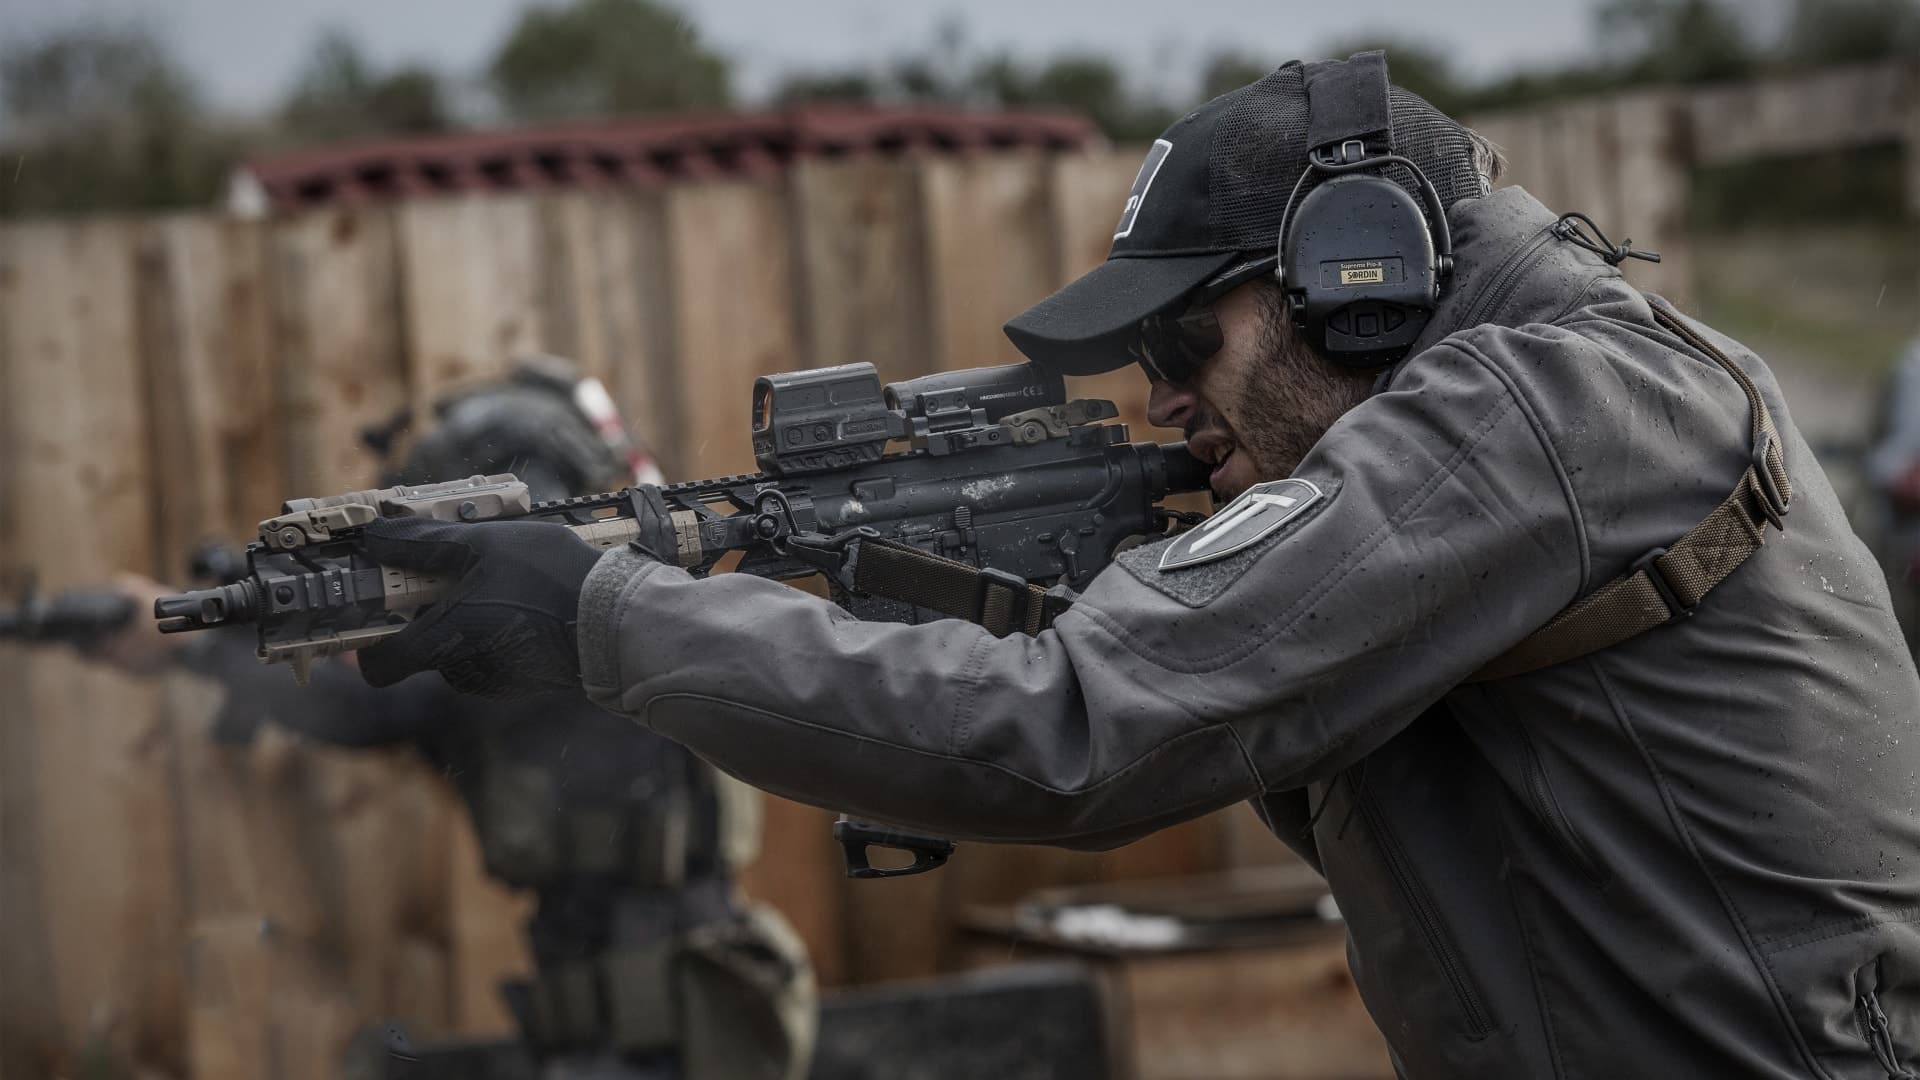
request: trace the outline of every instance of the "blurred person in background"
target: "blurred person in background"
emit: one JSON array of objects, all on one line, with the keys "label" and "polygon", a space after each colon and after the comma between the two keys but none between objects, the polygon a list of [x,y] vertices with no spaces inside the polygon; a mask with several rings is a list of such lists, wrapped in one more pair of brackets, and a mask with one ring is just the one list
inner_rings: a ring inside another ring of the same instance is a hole
[{"label": "blurred person in background", "polygon": [[[353,747],[413,746],[449,778],[468,807],[489,875],[537,898],[527,932],[535,967],[531,980],[504,988],[522,1037],[483,1065],[470,1046],[446,1050],[410,1044],[397,1028],[362,1035],[349,1058],[349,1080],[470,1080],[474,1076],[582,1080],[796,1080],[807,1072],[815,1016],[811,970],[797,937],[773,910],[737,900],[731,875],[758,847],[759,794],[716,772],[680,746],[563,690],[505,704],[458,696],[431,675],[375,691],[341,657],[315,665],[310,687],[297,687],[284,670],[257,662],[252,634],[159,635],[145,619],[99,648],[101,657],[136,672],[173,665],[215,678],[227,692],[217,736],[244,740],[262,720],[329,744]],[[406,412],[364,437],[389,462],[382,486],[513,471],[538,501],[595,493],[662,478],[600,384],[553,357],[523,359],[509,378],[447,397],[436,405],[434,425],[410,435]],[[120,587],[148,603],[167,589],[134,577]]]},{"label": "blurred person in background", "polygon": [[1498,179],[1498,151],[1415,95],[1391,86],[1378,52],[1339,62],[1292,64],[1191,111],[1157,139],[1133,183],[1106,262],[1007,324],[1032,362],[1070,376],[1141,366],[1155,424],[1183,428],[1227,505],[1195,530],[1126,552],[1040,634],[999,637],[960,619],[905,625],[860,621],[827,601],[745,574],[696,579],[677,566],[670,521],[642,522],[642,539],[601,554],[557,524],[376,520],[363,550],[380,565],[461,576],[446,599],[361,656],[362,675],[381,684],[437,668],[455,685],[497,693],[571,684],[757,786],[846,812],[960,838],[1107,848],[1243,799],[1326,878],[1347,926],[1350,968],[1401,1074],[1416,1080],[1494,1077],[1911,1077],[1920,1050],[1920,678],[1901,643],[1884,578],[1851,528],[1760,358],[1627,283],[1618,265],[1644,253]]}]

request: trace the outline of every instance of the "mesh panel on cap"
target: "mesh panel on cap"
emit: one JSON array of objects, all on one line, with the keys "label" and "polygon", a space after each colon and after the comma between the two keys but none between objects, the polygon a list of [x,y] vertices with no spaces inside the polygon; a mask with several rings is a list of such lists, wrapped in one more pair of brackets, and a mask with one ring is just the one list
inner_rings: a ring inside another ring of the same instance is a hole
[{"label": "mesh panel on cap", "polygon": [[[1209,150],[1210,228],[1218,247],[1252,251],[1275,247],[1287,198],[1305,165],[1309,110],[1302,66],[1290,63],[1234,94],[1238,98],[1221,121]],[[1465,129],[1416,95],[1393,86],[1389,93],[1395,149],[1418,164],[1437,190],[1443,206],[1486,194],[1486,184],[1474,169],[1472,142]],[[1419,189],[1404,167],[1384,171],[1424,206]]]}]

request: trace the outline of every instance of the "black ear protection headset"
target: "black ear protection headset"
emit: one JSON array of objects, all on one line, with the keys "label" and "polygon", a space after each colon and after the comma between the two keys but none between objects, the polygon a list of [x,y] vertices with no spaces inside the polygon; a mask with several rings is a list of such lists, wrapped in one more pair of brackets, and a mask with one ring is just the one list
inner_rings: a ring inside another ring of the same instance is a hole
[{"label": "black ear protection headset", "polygon": [[[1416,163],[1394,150],[1386,56],[1375,50],[1307,72],[1309,108],[1308,162],[1289,196],[1280,231],[1276,275],[1286,295],[1295,327],[1329,362],[1364,370],[1391,364],[1403,357],[1429,321],[1453,262],[1451,234],[1438,192]],[[1383,174],[1393,165],[1410,172],[1426,206],[1426,214],[1406,191]],[[1299,192],[1316,176],[1326,177],[1302,199]]]},{"label": "black ear protection headset", "polygon": [[[1429,320],[1453,263],[1451,234],[1438,192],[1416,163],[1395,151],[1385,54],[1372,50],[1342,61],[1308,66],[1306,77],[1309,111],[1306,165],[1291,191],[1281,220],[1276,253],[1235,266],[1203,285],[1184,314],[1160,320],[1147,350],[1152,375],[1181,383],[1222,346],[1220,332],[1209,306],[1235,287],[1271,272],[1284,291],[1294,327],[1321,356],[1342,367],[1364,370],[1390,365],[1405,356]],[[1383,173],[1394,166],[1411,173],[1426,211],[1405,190]],[[1322,180],[1302,197],[1312,179]]]}]

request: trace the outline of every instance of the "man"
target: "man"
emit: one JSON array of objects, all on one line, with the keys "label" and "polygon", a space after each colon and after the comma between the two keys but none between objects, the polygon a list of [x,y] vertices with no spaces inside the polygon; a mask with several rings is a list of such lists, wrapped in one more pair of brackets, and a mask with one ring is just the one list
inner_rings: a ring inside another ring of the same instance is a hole
[{"label": "man", "polygon": [[[1166,131],[1136,181],[1107,262],[1008,325],[1033,362],[1078,375],[1139,359],[1153,376],[1152,419],[1184,428],[1222,496],[1245,495],[1190,535],[1127,553],[1041,635],[998,638],[958,620],[911,626],[859,623],[823,601],[738,574],[698,581],[640,549],[595,555],[557,528],[394,521],[369,531],[380,562],[464,574],[448,602],[363,658],[368,678],[486,663],[522,673],[580,670],[590,695],[763,789],[958,837],[1106,847],[1243,799],[1325,875],[1348,925],[1353,975],[1406,1077],[1905,1077],[1920,1054],[1920,678],[1898,644],[1884,579],[1853,535],[1760,360],[1626,284],[1615,266],[1632,248],[1590,238],[1516,187],[1490,193],[1497,154],[1376,70],[1364,54],[1345,65],[1291,65],[1202,107]],[[1439,235],[1432,259],[1338,263],[1338,282],[1384,283],[1436,269],[1440,296],[1409,347],[1389,366],[1335,365],[1332,331],[1310,338],[1314,310],[1266,271],[1343,226],[1304,207],[1385,146],[1405,154],[1433,186],[1432,198],[1397,164],[1356,216],[1406,201]],[[1299,232],[1274,245],[1298,196]],[[1346,97],[1372,77],[1378,102]],[[1595,628],[1587,596],[1617,625]]]},{"label": "man", "polygon": [[[375,691],[342,663],[322,663],[303,690],[282,669],[258,663],[251,634],[158,635],[148,625],[144,648],[115,644],[105,655],[150,670],[153,650],[178,645],[173,659],[222,683],[228,702],[217,729],[232,736],[264,718],[317,740],[348,747],[412,746],[455,784],[469,809],[489,875],[537,898],[527,929],[535,966],[532,980],[506,988],[523,1037],[511,1047],[393,1047],[363,1040],[350,1061],[349,1080],[390,1075],[416,1080],[512,1075],[545,1080],[796,1080],[806,1074],[814,1023],[812,974],[797,938],[772,909],[741,905],[732,890],[732,871],[757,845],[757,796],[714,772],[688,752],[588,703],[576,686],[504,704],[455,695],[439,679],[419,678]],[[408,438],[404,414],[367,438],[377,451],[399,450],[383,484],[426,482],[514,470],[543,501],[661,480],[599,384],[552,357],[522,360],[511,377],[442,399],[433,426]]]}]

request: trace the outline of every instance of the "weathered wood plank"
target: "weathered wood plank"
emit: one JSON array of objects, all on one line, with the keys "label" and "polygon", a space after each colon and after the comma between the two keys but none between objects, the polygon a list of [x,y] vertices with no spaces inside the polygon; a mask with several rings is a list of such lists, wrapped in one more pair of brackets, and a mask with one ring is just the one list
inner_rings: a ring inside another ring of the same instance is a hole
[{"label": "weathered wood plank", "polygon": [[[439,1004],[424,1017],[444,1022],[446,983],[422,998],[410,982],[403,997],[403,927],[429,923],[415,902],[394,895],[412,874],[426,872],[434,861],[420,850],[432,838],[386,805],[390,799],[415,800],[433,795],[435,780],[387,754],[354,753],[310,746],[274,726],[262,727],[247,744],[222,744],[212,738],[213,721],[232,703],[224,686],[198,676],[177,672],[166,679],[179,761],[186,843],[182,864],[189,909],[190,1048],[196,1080],[269,1076],[279,1080],[310,1074],[284,1050],[290,1044],[326,1046],[326,1061],[336,1061],[352,1024],[390,1015],[412,1000]],[[269,1056],[225,1071],[230,1047],[269,1046]],[[229,985],[235,969],[260,982],[258,1000],[236,998]]]},{"label": "weathered wood plank", "polygon": [[513,892],[487,876],[476,836],[464,813],[448,829],[449,952],[447,958],[453,1028],[461,1033],[500,1035],[514,1031],[513,1019],[500,993],[500,984],[507,979],[527,978],[533,963],[520,927],[532,913],[532,896]]},{"label": "weathered wood plank", "polygon": [[308,943],[288,937],[270,921],[246,916],[210,918],[196,925],[185,945],[185,960],[193,991],[187,1023],[191,1047],[190,1080],[336,1080],[343,1052],[355,1028],[362,1022],[336,972]]},{"label": "weathered wood plank", "polygon": [[1550,194],[1549,183],[1542,175],[1546,157],[1544,126],[1537,114],[1530,112],[1503,112],[1467,118],[1469,125],[1496,145],[1506,160],[1505,174],[1498,183],[1502,186],[1517,183],[1544,200]]},{"label": "weathered wood plank", "polygon": [[1290,1080],[1383,1080],[1394,1075],[1380,1036],[1361,1003],[1347,968],[1343,935],[1331,926],[1312,940],[1289,946],[1144,958],[1105,965],[1125,1003],[1138,1080]]},{"label": "weathered wood plank", "polygon": [[674,320],[674,297],[679,287],[667,256],[667,232],[664,199],[650,193],[628,196],[598,195],[599,288],[608,322],[607,338],[611,350],[609,387],[630,422],[636,424],[663,472],[671,479],[692,479],[688,464],[679,455],[687,440],[686,419],[680,408],[683,393]]},{"label": "weathered wood plank", "polygon": [[960,959],[963,967],[983,969],[1016,961],[1067,958],[1086,964],[1102,984],[1114,1054],[1112,1075],[1139,1080],[1384,1080],[1394,1075],[1383,1040],[1364,1007],[1347,967],[1343,931],[1336,925],[1306,925],[1284,936],[1209,950],[1125,953],[1015,940],[983,924],[968,938]]},{"label": "weathered wood plank", "polygon": [[447,391],[505,373],[515,355],[543,350],[546,339],[542,300],[543,263],[540,252],[540,222],[536,202],[524,197],[475,197],[408,202],[397,210],[399,260],[411,397],[417,415],[424,416],[433,402]]},{"label": "weathered wood plank", "polygon": [[234,916],[197,922],[184,946],[191,994],[187,1022],[190,1053],[188,1064],[192,1080],[280,1080],[273,1067],[275,1044],[270,1008],[272,994],[271,953],[275,947],[268,924],[256,917]]},{"label": "weathered wood plank", "polygon": [[921,195],[926,220],[931,324],[934,334],[934,369],[941,370],[1017,362],[1022,358],[1001,331],[1002,323],[1050,291],[1061,278],[1052,223],[1054,198],[1050,192],[1048,160],[1040,155],[1012,154],[989,157],[929,160],[921,164]]},{"label": "weathered wood plank", "polygon": [[653,451],[662,469],[676,478],[684,478],[670,458],[683,430],[673,357],[672,282],[666,259],[662,199],[654,193],[595,192],[570,195],[543,205],[543,238],[548,275],[542,295],[549,350],[577,361],[586,373],[600,377],[640,437]]},{"label": "weathered wood plank", "polygon": [[1802,154],[1905,140],[1911,116],[1920,108],[1914,93],[1920,86],[1920,64],[1891,62],[1848,66],[1700,89],[1685,96],[1684,106],[1691,114],[1693,159],[1704,165]]},{"label": "weathered wood plank", "polygon": [[281,380],[281,432],[287,464],[285,498],[327,495],[375,485],[380,464],[358,443],[361,429],[388,419],[408,404],[408,377],[404,360],[394,223],[388,210],[316,212],[275,226],[271,241],[274,327]]},{"label": "weathered wood plank", "polygon": [[1550,207],[1560,198],[1560,187],[1548,133],[1553,125],[1533,111],[1507,111],[1466,118],[1466,122],[1498,147],[1506,160],[1506,168],[1497,186],[1521,185]]},{"label": "weathered wood plank", "polygon": [[328,937],[338,954],[354,1006],[366,1020],[403,1014],[425,1033],[445,1031],[451,1022],[446,994],[420,996],[418,986],[409,986],[410,999],[402,1010],[398,990],[414,973],[403,970],[405,942],[413,940],[418,928],[439,922],[459,926],[458,914],[448,919],[450,861],[449,842],[461,811],[440,774],[406,747],[386,752],[315,750],[314,773],[319,816],[328,823],[331,863],[324,872],[332,923]]},{"label": "weathered wood plank", "polygon": [[1638,248],[1660,252],[1661,263],[1629,259],[1619,268],[1637,287],[1663,295],[1684,307],[1691,304],[1694,263],[1691,253],[1690,204],[1692,163],[1688,160],[1686,103],[1681,96],[1663,91],[1621,95],[1609,103],[1614,134],[1613,151],[1614,219],[1602,221],[1612,240],[1633,240]]},{"label": "weathered wood plank", "polygon": [[342,1056],[355,1030],[370,1019],[364,1006],[343,993],[334,959],[290,945],[271,953],[270,1017],[275,1035],[273,1063],[279,1070],[279,1080],[338,1080],[342,1075]]},{"label": "weathered wood plank", "polygon": [[677,381],[686,424],[674,460],[685,477],[709,477],[754,470],[748,419],[752,384],[756,376],[797,368],[802,358],[796,324],[789,216],[780,188],[764,184],[728,183],[678,187],[666,195],[667,262],[672,276]]},{"label": "weathered wood plank", "polygon": [[799,270],[800,305],[808,365],[815,367],[857,362],[875,363],[884,381],[908,378],[933,370],[925,242],[916,166],[909,162],[877,158],[843,161],[808,160],[797,163],[788,181]]},{"label": "weathered wood plank", "polygon": [[283,414],[281,388],[286,366],[276,351],[270,280],[271,256],[268,231],[261,226],[229,221],[220,223],[217,244],[225,272],[213,288],[193,289],[195,321],[190,325],[207,328],[192,339],[207,351],[222,388],[226,414],[217,420],[224,457],[228,503],[225,509],[224,537],[234,542],[251,540],[258,521],[278,509],[279,503],[289,496],[285,440],[279,435]]},{"label": "weathered wood plank", "polygon": [[[48,1072],[59,1049],[59,1021],[55,1002],[46,991],[52,980],[52,946],[46,937],[41,867],[53,854],[42,850],[42,838],[37,827],[35,770],[39,756],[37,732],[20,700],[10,693],[0,703],[0,911],[6,914],[0,921],[0,1072],[13,1077],[38,1076]],[[28,459],[28,416],[35,404],[22,391],[28,381],[14,376],[15,356],[27,343],[0,331],[0,589],[11,598],[32,568],[21,531],[32,512],[21,496],[26,471],[15,464]],[[17,307],[25,271],[17,231],[0,231],[0,319]],[[25,647],[0,645],[0,685],[18,689],[27,685],[32,656]]]},{"label": "weathered wood plank", "polygon": [[271,436],[277,419],[271,380],[268,314],[263,287],[264,236],[258,226],[176,214],[150,223],[140,236],[138,262],[139,334],[144,352],[150,459],[165,495],[154,500],[158,569],[162,580],[181,581],[189,552],[204,539],[247,540],[250,526],[272,511],[284,497],[280,448]]},{"label": "weathered wood plank", "polygon": [[[22,925],[9,914],[4,932],[44,936],[45,983],[4,995],[38,992],[48,1000],[51,1025],[26,1034],[42,1061],[66,1061],[83,1044],[150,1067],[178,1070],[183,1052],[183,984],[177,954],[182,919],[176,874],[178,834],[168,758],[172,749],[153,691],[48,649],[24,662],[24,678],[9,688],[0,728],[25,730],[8,738],[6,783],[19,785],[25,814],[5,826],[31,834],[20,853],[39,855],[38,865],[23,869],[37,885],[39,925]],[[25,406],[8,412],[16,453],[0,466],[12,471],[7,493],[32,510],[9,519],[9,570],[33,569],[49,589],[100,581],[118,569],[152,569],[156,551],[150,529],[155,480],[147,456],[134,276],[137,225],[112,221],[9,229],[0,252],[0,353],[7,368],[6,386]]]},{"label": "weathered wood plank", "polygon": [[541,265],[536,278],[543,351],[567,358],[580,366],[582,373],[608,381],[611,363],[603,295],[594,285],[598,275],[599,247],[595,234],[600,226],[591,193],[563,192],[539,200],[533,205],[537,219],[536,250]]}]

